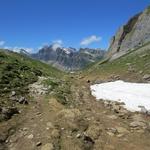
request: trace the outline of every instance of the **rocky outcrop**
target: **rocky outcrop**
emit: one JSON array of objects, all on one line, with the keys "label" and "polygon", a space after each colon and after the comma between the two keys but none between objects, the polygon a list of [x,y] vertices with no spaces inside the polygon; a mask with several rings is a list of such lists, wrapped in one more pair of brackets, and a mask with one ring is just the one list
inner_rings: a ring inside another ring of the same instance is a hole
[{"label": "rocky outcrop", "polygon": [[94,49],[84,48],[86,49],[81,48],[78,52],[76,49],[72,48],[62,48],[58,47],[57,49],[53,49],[53,48],[52,44],[51,46],[47,46],[39,50],[39,52],[35,54],[30,55],[34,58],[45,62],[51,64],[56,67],[60,69],[67,70],[78,70],[83,68],[89,64],[93,62],[95,62],[99,60],[104,57],[105,52],[104,50],[98,49]]},{"label": "rocky outcrop", "polygon": [[126,25],[123,25],[118,31],[115,36],[113,36],[111,40],[110,45],[108,52],[108,55],[109,57],[117,53],[118,57],[126,53],[127,51],[135,49],[147,43],[148,42],[150,42],[150,7],[149,7],[144,11],[136,15],[129,20]]}]

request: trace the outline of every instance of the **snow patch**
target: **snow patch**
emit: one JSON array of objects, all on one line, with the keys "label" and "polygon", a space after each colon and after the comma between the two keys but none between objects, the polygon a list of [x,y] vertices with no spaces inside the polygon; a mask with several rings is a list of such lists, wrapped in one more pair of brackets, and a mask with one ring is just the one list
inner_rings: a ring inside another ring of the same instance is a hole
[{"label": "snow patch", "polygon": [[124,107],[130,111],[141,111],[141,107],[139,106],[143,106],[147,109],[145,110],[150,110],[150,84],[146,83],[132,83],[126,82],[119,80],[119,81],[103,83],[101,84],[96,84],[91,86],[91,91],[93,96],[96,97],[97,100],[103,99],[104,100],[109,100],[114,101],[123,102],[125,103]]},{"label": "snow patch", "polygon": [[71,52],[72,51],[68,48],[63,48],[63,51],[67,54],[69,55]]}]

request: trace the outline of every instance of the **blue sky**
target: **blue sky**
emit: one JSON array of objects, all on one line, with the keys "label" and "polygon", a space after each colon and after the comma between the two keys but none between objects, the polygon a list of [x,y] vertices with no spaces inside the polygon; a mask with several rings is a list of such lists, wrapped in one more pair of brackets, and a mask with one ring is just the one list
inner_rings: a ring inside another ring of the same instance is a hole
[{"label": "blue sky", "polygon": [[22,48],[30,48],[34,51],[46,44],[56,43],[56,44],[65,46],[66,47],[74,47],[78,48],[80,47],[103,48],[107,48],[109,44],[110,39],[115,33],[119,27],[127,22],[130,17],[143,10],[150,4],[150,0],[0,0],[0,47]]}]

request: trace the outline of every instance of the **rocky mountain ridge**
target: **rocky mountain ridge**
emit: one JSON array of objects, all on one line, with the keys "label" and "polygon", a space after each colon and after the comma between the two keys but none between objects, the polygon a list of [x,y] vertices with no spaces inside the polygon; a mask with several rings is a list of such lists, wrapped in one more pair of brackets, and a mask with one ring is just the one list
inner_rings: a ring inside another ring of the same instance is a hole
[{"label": "rocky mountain ridge", "polygon": [[40,51],[34,54],[31,54],[31,57],[45,62],[49,64],[51,64],[56,67],[60,69],[67,70],[78,70],[83,68],[89,64],[97,61],[103,58],[105,51],[100,49],[93,49],[85,48],[81,48],[78,50],[77,50],[74,48],[68,47],[70,48],[59,47],[55,49],[54,50],[53,45],[49,45],[51,46],[46,46],[39,50]]},{"label": "rocky mountain ridge", "polygon": [[150,42],[150,6],[141,13],[137,14],[130,19],[126,24],[121,27],[120,27],[115,36],[113,36],[110,42],[110,47],[109,47],[107,56],[111,57],[112,56],[115,58],[119,57],[127,52],[131,50],[133,50],[137,48],[142,46],[147,43]]}]

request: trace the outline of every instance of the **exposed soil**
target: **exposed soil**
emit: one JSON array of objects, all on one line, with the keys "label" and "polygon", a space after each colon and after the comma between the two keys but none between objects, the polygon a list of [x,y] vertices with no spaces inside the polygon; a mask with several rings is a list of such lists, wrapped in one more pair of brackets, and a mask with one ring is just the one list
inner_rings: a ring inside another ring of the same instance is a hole
[{"label": "exposed soil", "polygon": [[32,102],[28,106],[24,106],[22,109],[21,114],[15,116],[8,121],[4,122],[0,124],[0,141],[4,144],[0,145],[0,150],[57,150],[124,150],[149,150],[150,146],[150,117],[145,115],[146,114],[133,113],[126,111],[120,111],[120,107],[119,110],[116,103],[115,108],[106,103],[102,101],[97,102],[93,96],[91,96],[89,88],[90,84],[83,80],[75,77],[70,80],[72,80],[71,92],[73,99],[72,105],[66,106],[59,103],[55,98],[48,96],[41,95],[36,96]]}]

